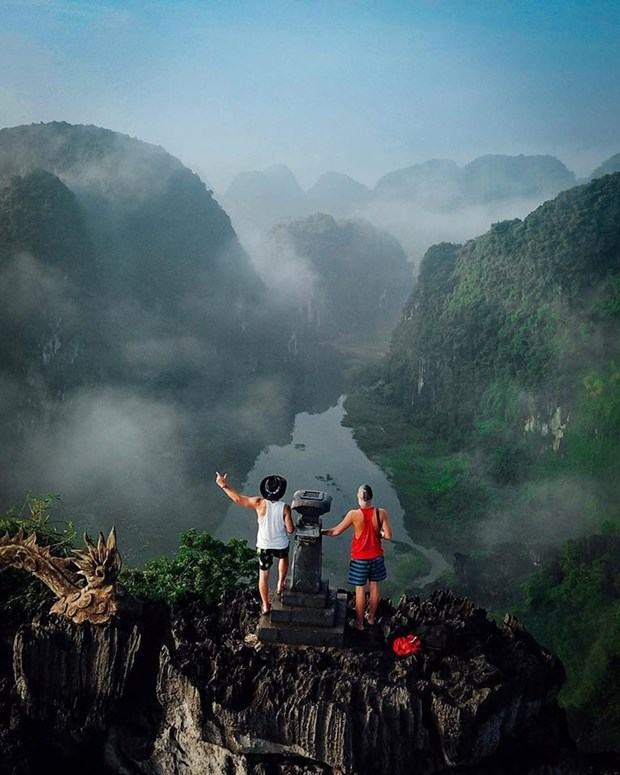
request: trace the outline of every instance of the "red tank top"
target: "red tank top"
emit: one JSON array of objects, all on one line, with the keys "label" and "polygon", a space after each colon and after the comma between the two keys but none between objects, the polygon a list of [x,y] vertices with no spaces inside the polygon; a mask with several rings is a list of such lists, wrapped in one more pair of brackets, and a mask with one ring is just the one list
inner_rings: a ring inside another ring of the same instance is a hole
[{"label": "red tank top", "polygon": [[376,510],[375,507],[361,508],[364,519],[364,523],[362,531],[359,537],[354,537],[352,541],[351,552],[351,559],[372,559],[384,554],[381,542],[380,534],[375,526],[373,518]]}]

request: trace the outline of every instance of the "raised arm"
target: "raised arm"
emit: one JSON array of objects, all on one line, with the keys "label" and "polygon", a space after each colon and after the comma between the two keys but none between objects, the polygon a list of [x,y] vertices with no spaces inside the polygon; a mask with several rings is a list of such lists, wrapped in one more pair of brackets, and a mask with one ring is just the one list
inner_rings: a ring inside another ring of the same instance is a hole
[{"label": "raised arm", "polygon": [[323,530],[321,534],[328,536],[337,536],[341,534],[353,524],[352,517],[352,512],[350,511],[344,517],[339,524],[331,528]]},{"label": "raised arm", "polygon": [[389,519],[388,513],[385,509],[380,509],[381,523],[381,535],[384,540],[392,540],[392,528]]},{"label": "raised arm", "polygon": [[216,483],[234,503],[246,508],[257,509],[263,499],[258,496],[246,496],[236,490],[229,485],[227,479],[228,473],[221,474],[216,471]]}]

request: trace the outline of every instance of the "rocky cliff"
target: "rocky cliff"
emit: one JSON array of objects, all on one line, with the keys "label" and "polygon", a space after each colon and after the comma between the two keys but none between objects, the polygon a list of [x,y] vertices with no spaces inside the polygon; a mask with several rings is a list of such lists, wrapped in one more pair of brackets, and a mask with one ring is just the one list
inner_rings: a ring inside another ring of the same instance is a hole
[{"label": "rocky cliff", "polygon": [[[292,331],[280,309],[269,304],[269,294],[238,241],[228,217],[199,177],[162,149],[99,127],[53,123],[0,129],[0,398],[0,502],[4,511],[21,502],[25,491],[62,493],[64,503],[83,529],[89,527],[85,512],[104,510],[129,538],[126,546],[146,560],[140,525],[158,523],[148,557],[173,550],[178,532],[195,524],[195,513],[220,513],[220,493],[203,493],[204,471],[223,466],[242,479],[262,447],[288,437],[295,410],[292,405],[294,353],[286,348]],[[170,525],[171,508],[188,516],[186,523]],[[124,503],[109,496],[118,490],[127,494]],[[131,487],[124,487],[118,479],[131,478]]]},{"label": "rocky cliff", "polygon": [[489,232],[462,245],[440,244],[429,249],[421,265],[418,280],[393,339],[386,375],[394,399],[412,415],[432,417],[446,428],[470,434],[476,423],[500,415],[510,424],[545,439],[547,445],[557,447],[561,441],[567,414],[575,405],[575,387],[591,369],[599,369],[614,354],[617,341],[616,281],[620,269],[619,252],[620,175],[616,173],[567,191],[538,208],[526,218],[494,224]]},{"label": "rocky cliff", "polygon": [[[556,698],[564,673],[558,660],[539,646],[512,618],[499,627],[471,602],[440,591],[424,602],[404,596],[395,608],[385,602],[375,634],[354,635],[343,649],[274,646],[258,643],[253,636],[259,606],[252,591],[230,594],[214,607],[189,601],[175,609],[144,608],[127,611],[107,627],[75,626],[63,619],[42,614],[13,633],[3,632],[0,689],[0,737],[3,756],[1,771],[21,775],[43,771],[53,763],[67,773],[209,773],[262,774],[343,773],[541,773],[614,772],[613,767],[577,761]],[[425,645],[421,655],[397,658],[389,646],[396,634],[417,631]]]}]

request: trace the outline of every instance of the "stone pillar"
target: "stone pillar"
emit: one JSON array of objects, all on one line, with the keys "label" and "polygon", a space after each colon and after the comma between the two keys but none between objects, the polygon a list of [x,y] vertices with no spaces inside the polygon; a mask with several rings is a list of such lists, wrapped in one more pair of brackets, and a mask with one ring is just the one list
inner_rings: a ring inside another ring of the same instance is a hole
[{"label": "stone pillar", "polygon": [[329,511],[332,497],[321,491],[311,490],[301,490],[294,493],[291,508],[299,514],[296,526],[292,564],[281,599],[273,599],[271,613],[261,616],[257,635],[262,641],[312,645],[342,645],[346,607],[346,595],[337,595],[330,592],[328,580],[323,580],[321,575],[322,557],[321,516]]}]

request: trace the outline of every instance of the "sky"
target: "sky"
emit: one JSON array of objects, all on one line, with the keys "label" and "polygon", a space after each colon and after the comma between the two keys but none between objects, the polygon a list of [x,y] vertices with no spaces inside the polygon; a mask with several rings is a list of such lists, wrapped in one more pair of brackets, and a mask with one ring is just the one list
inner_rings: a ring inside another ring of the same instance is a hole
[{"label": "sky", "polygon": [[620,150],[620,2],[613,0],[384,0],[377,2],[350,0],[168,1],[0,0],[0,126],[55,120],[103,126],[162,146],[200,174],[217,191],[223,191],[238,172],[285,162],[306,187],[326,170],[342,171],[372,186],[383,173],[433,158],[451,158],[462,164],[484,153],[552,153],[561,159],[579,176],[588,174],[602,161]]}]

